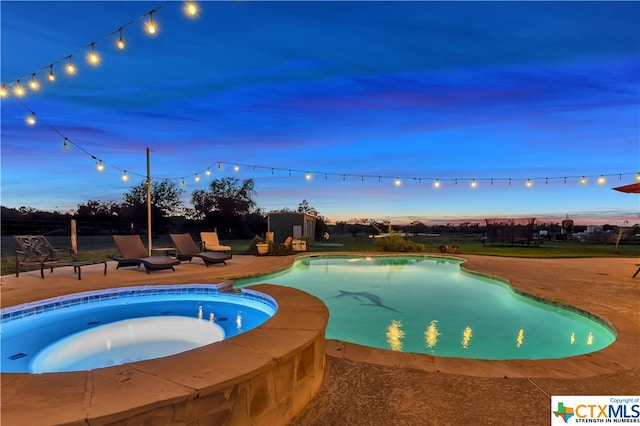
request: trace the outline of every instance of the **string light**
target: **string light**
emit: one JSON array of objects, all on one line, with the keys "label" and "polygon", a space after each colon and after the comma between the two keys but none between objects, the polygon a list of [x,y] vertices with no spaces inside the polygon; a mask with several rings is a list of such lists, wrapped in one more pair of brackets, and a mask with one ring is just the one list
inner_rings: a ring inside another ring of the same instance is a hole
[{"label": "string light", "polygon": [[103,164],[102,160],[99,160],[96,166],[96,169],[101,172],[104,171],[104,162]]},{"label": "string light", "polygon": [[211,174],[211,172],[209,168],[207,168],[205,172],[206,177],[207,176],[210,176]]},{"label": "string light", "polygon": [[73,75],[76,73],[76,69],[72,62],[72,56],[74,55],[69,55],[68,58],[68,64],[67,64],[65,69],[66,71],[69,75]]},{"label": "string light", "polygon": [[399,186],[401,185],[401,181],[399,177],[396,177],[395,182],[395,186]]},{"label": "string light", "polygon": [[434,183],[434,187],[438,188],[440,187],[440,183],[439,179],[436,179]]},{"label": "string light", "polygon": [[307,172],[305,176],[306,180],[311,180],[312,176],[311,173],[307,171]]},{"label": "string light", "polygon": [[69,146],[68,145],[68,139],[66,136],[64,139],[63,145],[63,149],[67,150]]},{"label": "string light", "polygon": [[36,79],[35,77],[35,73],[32,73],[31,80],[29,84],[31,89],[34,91],[38,90],[39,88],[39,83]]},{"label": "string light", "polygon": [[585,176],[582,176],[581,180],[580,181],[581,184],[586,184],[587,180]]},{"label": "string light", "polygon": [[89,45],[91,46],[91,51],[88,56],[88,61],[91,65],[95,66],[99,64],[100,59],[98,55],[95,51],[95,42],[93,42]]},{"label": "string light", "polygon": [[125,43],[123,39],[123,32],[122,34],[123,29],[121,26],[118,30],[119,34],[119,38],[117,42],[117,47],[121,50],[123,50],[125,47]]},{"label": "string light", "polygon": [[236,165],[234,165],[234,171],[238,172],[239,171],[239,167],[236,163]]},{"label": "string light", "polygon": [[185,5],[184,11],[188,17],[195,17],[198,13],[198,8],[195,2],[191,1],[188,1]]},{"label": "string light", "polygon": [[21,97],[24,96],[25,92],[19,80],[16,81],[16,85],[14,88],[14,93],[17,97]]},{"label": "string light", "polygon": [[491,178],[490,183],[491,186],[493,186],[494,180],[495,179]]},{"label": "string light", "polygon": [[148,13],[149,17],[149,19],[146,24],[146,29],[149,34],[154,35],[156,34],[158,29],[156,24],[154,23],[153,18],[153,14],[156,10],[153,10]]},{"label": "string light", "polygon": [[200,181],[200,175],[199,177],[198,173],[196,173],[194,179],[197,183],[198,182]]},{"label": "string light", "polygon": [[53,71],[53,64],[50,64],[49,67],[49,73],[48,78],[51,82],[55,81],[55,77]]},{"label": "string light", "polygon": [[26,118],[26,121],[28,125],[35,125],[36,121],[35,114],[35,112],[32,112],[31,115]]},{"label": "string light", "polygon": [[640,181],[640,173],[639,171],[636,175],[636,180]]},{"label": "string light", "polygon": [[127,172],[125,169],[123,172],[122,178],[121,176],[122,181],[126,182],[130,179],[129,178],[127,174]]},{"label": "string light", "polygon": [[181,178],[181,186],[184,187],[186,186],[186,182],[185,182],[184,178]]},{"label": "string light", "polygon": [[527,179],[526,184],[527,187],[531,187],[533,184],[531,180],[529,179]]},{"label": "string light", "polygon": [[9,94],[6,84],[3,84],[0,89],[0,97],[7,97]]},{"label": "string light", "polygon": [[477,184],[476,179],[473,179],[471,183],[471,187],[474,188],[478,185]]},{"label": "string light", "polygon": [[598,183],[599,185],[603,185],[606,181],[605,177],[603,175],[600,175],[599,179],[598,177]]}]

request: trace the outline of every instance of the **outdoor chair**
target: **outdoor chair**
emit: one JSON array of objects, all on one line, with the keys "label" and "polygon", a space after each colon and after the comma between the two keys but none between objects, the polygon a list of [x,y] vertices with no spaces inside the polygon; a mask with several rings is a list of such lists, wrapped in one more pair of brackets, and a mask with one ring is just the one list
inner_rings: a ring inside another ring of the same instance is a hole
[{"label": "outdoor chair", "polygon": [[231,250],[231,246],[222,245],[219,240],[217,232],[200,232],[201,242],[201,249],[204,251],[212,251],[225,252]]},{"label": "outdoor chair", "polygon": [[174,258],[166,256],[148,256],[147,250],[144,246],[140,235],[113,235],[115,243],[122,257],[109,256],[119,262],[115,268],[135,266],[139,267],[142,264],[149,275],[152,270],[161,270],[170,269],[175,272],[174,265],[178,264],[181,262]]},{"label": "outdoor chair", "polygon": [[177,250],[177,259],[181,261],[187,259],[190,263],[193,257],[202,259],[207,268],[210,264],[222,263],[226,266],[226,260],[231,259],[233,255],[221,252],[207,251],[201,252],[189,233],[185,233],[183,234],[169,234]]},{"label": "outdoor chair", "polygon": [[72,250],[66,251],[54,248],[48,240],[42,235],[20,235],[15,237],[20,249],[15,251],[15,261],[16,277],[18,277],[22,267],[26,265],[36,265],[40,266],[41,279],[44,279],[44,269],[49,268],[52,274],[54,267],[72,266],[79,280],[81,280],[81,267],[100,263],[104,264],[104,275],[106,275],[107,269],[107,261],[101,261],[80,260],[75,257]]}]

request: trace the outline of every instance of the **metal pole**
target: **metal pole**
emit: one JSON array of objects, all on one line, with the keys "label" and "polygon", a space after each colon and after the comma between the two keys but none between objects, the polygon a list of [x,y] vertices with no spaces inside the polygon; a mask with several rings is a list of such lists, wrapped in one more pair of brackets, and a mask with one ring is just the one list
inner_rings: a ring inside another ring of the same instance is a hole
[{"label": "metal pole", "polygon": [[151,187],[150,164],[150,152],[149,148],[146,148],[147,170],[147,216],[148,246],[148,255],[151,256],[152,250],[152,226],[151,213],[152,212],[151,205]]}]

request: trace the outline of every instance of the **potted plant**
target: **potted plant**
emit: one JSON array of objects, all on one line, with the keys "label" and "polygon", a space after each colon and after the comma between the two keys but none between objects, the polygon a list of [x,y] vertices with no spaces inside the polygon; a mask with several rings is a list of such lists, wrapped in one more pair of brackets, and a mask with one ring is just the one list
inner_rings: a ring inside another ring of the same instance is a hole
[{"label": "potted plant", "polygon": [[256,243],[256,247],[258,251],[258,254],[263,255],[268,253],[269,251],[269,243],[263,243]]}]

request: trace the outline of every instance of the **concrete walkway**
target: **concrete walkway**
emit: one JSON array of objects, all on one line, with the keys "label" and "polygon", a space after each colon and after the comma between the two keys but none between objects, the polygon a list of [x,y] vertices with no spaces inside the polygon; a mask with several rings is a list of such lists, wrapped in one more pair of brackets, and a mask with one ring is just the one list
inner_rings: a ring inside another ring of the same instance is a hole
[{"label": "concrete walkway", "polygon": [[[515,288],[533,295],[576,307],[594,314],[611,324],[618,334],[616,342],[599,352],[565,359],[536,361],[481,361],[392,352],[333,341],[327,343],[327,370],[322,390],[293,421],[291,425],[450,425],[473,424],[537,425],[550,424],[550,395],[640,395],[640,278],[631,278],[637,267],[638,259],[601,258],[595,259],[528,259],[459,255],[468,261],[463,265],[466,269],[507,279]],[[176,272],[160,271],[148,275],[141,269],[116,269],[110,262],[107,277],[103,276],[100,265],[83,267],[81,282],[77,280],[71,268],[60,268],[40,280],[39,271],[24,273],[19,277],[3,275],[1,285],[2,307],[80,291],[148,284],[213,283],[283,269],[292,263],[294,256],[276,257],[234,256],[227,266],[213,265],[208,268],[196,261],[176,266]]]}]

